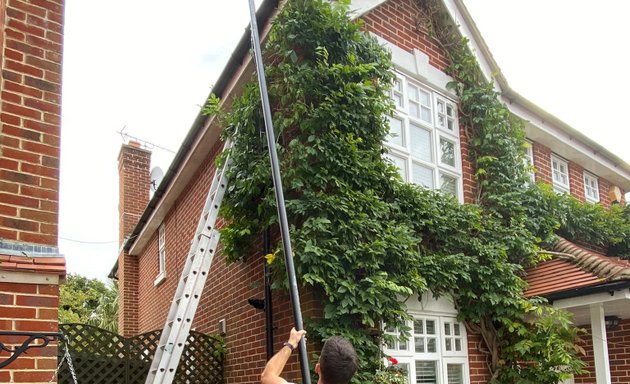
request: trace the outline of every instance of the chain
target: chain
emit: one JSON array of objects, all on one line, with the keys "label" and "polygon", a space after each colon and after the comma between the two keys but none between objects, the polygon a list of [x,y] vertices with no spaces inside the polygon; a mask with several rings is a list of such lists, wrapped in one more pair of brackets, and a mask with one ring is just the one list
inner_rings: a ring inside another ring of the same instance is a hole
[{"label": "chain", "polygon": [[71,356],[69,352],[69,342],[68,337],[64,334],[64,341],[65,339],[64,348],[64,355],[59,363],[48,384],[52,384],[55,379],[65,360],[67,362],[74,384],[78,384],[75,370],[73,364]]}]

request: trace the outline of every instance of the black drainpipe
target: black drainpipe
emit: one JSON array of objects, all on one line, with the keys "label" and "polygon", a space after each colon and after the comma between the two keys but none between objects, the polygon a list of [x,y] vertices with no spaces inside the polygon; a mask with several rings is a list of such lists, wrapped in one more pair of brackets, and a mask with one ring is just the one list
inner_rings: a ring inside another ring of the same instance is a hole
[{"label": "black drainpipe", "polygon": [[[271,265],[268,264],[267,259],[263,256],[264,270],[264,307],[266,323],[266,344],[267,360],[271,359],[274,355],[273,342],[273,320],[272,303],[271,280]],[[268,227],[263,234],[264,250],[265,256],[271,252],[270,245],[270,230]]]}]

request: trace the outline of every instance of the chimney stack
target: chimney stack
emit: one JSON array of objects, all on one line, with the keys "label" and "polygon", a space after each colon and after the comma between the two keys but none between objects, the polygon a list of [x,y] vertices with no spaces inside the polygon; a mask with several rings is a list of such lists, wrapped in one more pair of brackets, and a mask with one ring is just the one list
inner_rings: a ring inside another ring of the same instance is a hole
[{"label": "chimney stack", "polygon": [[117,275],[119,288],[119,333],[125,336],[130,336],[138,334],[138,293],[139,275],[138,258],[125,252],[122,247],[127,236],[131,234],[143,213],[149,201],[150,177],[150,164],[151,152],[141,147],[140,143],[131,140],[129,143],[122,146],[118,157],[119,167],[119,236],[120,252],[118,256],[118,271]]}]

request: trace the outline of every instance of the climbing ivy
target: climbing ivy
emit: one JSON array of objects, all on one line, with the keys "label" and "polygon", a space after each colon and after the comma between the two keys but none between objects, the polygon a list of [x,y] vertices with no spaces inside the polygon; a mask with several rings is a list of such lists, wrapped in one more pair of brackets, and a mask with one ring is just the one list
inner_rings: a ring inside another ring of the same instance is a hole
[{"label": "climbing ivy", "polygon": [[[541,299],[525,299],[524,269],[547,257],[540,246],[554,241],[555,231],[583,237],[586,227],[576,212],[588,212],[592,220],[602,220],[596,228],[613,228],[611,216],[628,223],[628,210],[611,213],[588,208],[554,194],[544,187],[528,184],[524,155],[523,123],[508,113],[490,82],[484,81],[469,50],[431,1],[419,3],[427,25],[449,54],[452,63],[448,70],[460,100],[460,119],[465,128],[478,188],[475,204],[462,205],[452,197],[403,182],[392,163],[384,160],[384,141],[393,107],[388,95],[393,79],[391,55],[346,16],[348,1],[289,0],[277,16],[265,50],[266,74],[292,238],[298,282],[325,303],[322,316],[306,319],[310,338],[321,340],[338,333],[351,339],[362,364],[354,383],[370,383],[381,362],[380,343],[389,337],[380,333],[383,322],[398,327],[407,336],[405,298],[431,291],[434,296],[451,298],[470,332],[481,334],[487,346],[493,383],[556,383],[583,368],[576,343],[578,332],[565,312],[551,308]],[[232,153],[231,182],[221,210],[228,223],[222,230],[223,253],[233,262],[245,259],[264,231],[277,225],[277,214],[264,132],[259,90],[253,77],[227,113],[220,111],[217,98],[210,99],[205,112],[218,115],[225,127],[223,136],[237,139]],[[588,234],[600,244],[625,246],[610,230]],[[285,285],[283,257],[273,258],[277,287]],[[276,243],[274,255],[282,254],[281,243]],[[555,215],[569,206],[571,214]]]}]

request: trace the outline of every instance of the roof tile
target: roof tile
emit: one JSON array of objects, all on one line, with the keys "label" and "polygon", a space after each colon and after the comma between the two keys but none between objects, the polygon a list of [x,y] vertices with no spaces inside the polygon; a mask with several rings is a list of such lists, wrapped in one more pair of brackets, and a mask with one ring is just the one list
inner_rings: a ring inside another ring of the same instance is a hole
[{"label": "roof tile", "polygon": [[32,272],[35,273],[44,273],[48,274],[52,273],[64,276],[66,273],[66,265],[64,257],[35,257],[6,255],[0,255],[0,270],[7,271]]},{"label": "roof tile", "polygon": [[613,281],[630,280],[630,262],[616,257],[609,257],[583,248],[561,237],[547,252],[552,255],[552,260],[542,262],[526,271],[527,275],[526,279],[529,285],[525,296],[544,296],[555,293],[586,287],[595,286]]}]

